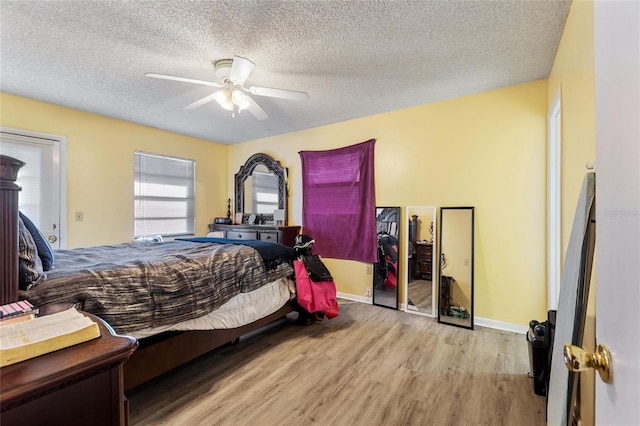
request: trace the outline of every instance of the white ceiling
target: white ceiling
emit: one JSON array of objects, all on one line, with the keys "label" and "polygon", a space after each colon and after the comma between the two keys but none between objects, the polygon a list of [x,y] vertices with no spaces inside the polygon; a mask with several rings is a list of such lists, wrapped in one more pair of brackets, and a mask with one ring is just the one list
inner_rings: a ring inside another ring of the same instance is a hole
[{"label": "white ceiling", "polygon": [[[252,0],[208,1],[173,0],[167,1],[0,1],[0,91],[222,143],[231,144],[418,105],[548,77],[570,6],[570,0],[447,1],[443,0],[391,1],[349,1],[327,0],[284,1]],[[184,111],[183,107],[217,90],[211,87],[144,77],[149,72],[217,82],[211,62],[236,55],[246,57],[257,64],[246,84],[309,92],[310,100],[296,101],[252,96],[270,117],[260,122],[246,111],[234,119],[214,101],[194,110]]]}]

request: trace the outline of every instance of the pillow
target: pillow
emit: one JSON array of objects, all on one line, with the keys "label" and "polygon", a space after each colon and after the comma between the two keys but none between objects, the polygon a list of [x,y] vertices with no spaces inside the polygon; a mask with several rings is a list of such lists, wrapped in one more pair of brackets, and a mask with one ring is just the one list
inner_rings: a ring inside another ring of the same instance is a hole
[{"label": "pillow", "polygon": [[27,290],[43,281],[46,279],[36,245],[30,233],[21,219],[19,217],[19,288],[22,290]]},{"label": "pillow", "polygon": [[44,271],[48,271],[54,266],[54,254],[47,240],[31,220],[19,211],[19,215],[29,233],[30,233],[37,248],[38,254],[42,263],[42,267]]}]

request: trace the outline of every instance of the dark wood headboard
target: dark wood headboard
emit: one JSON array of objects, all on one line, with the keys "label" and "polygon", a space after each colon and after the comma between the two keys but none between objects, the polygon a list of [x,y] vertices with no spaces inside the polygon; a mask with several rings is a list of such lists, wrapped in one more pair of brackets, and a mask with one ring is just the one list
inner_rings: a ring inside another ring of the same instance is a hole
[{"label": "dark wood headboard", "polygon": [[18,254],[18,192],[22,189],[15,183],[19,169],[26,163],[11,157],[0,155],[0,272],[0,304],[12,303],[18,300],[18,269],[19,265]]}]

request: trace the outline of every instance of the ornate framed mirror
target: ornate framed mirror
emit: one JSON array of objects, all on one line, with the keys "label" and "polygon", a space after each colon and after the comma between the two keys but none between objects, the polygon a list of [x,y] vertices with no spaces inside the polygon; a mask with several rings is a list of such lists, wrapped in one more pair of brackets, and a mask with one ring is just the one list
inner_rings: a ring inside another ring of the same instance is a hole
[{"label": "ornate framed mirror", "polygon": [[442,207],[440,213],[440,243],[439,258],[440,264],[439,289],[438,322],[465,328],[474,329],[474,207]]},{"label": "ornate framed mirror", "polygon": [[237,216],[242,218],[242,223],[254,225],[265,224],[287,226],[287,170],[277,161],[267,154],[257,153],[250,157],[235,175],[235,211]]}]

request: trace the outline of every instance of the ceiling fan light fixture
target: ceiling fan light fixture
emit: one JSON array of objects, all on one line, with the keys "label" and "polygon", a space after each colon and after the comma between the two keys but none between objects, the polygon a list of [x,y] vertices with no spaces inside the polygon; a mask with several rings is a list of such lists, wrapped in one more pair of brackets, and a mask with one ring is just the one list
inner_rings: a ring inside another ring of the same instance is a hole
[{"label": "ceiling fan light fixture", "polygon": [[232,96],[231,92],[227,89],[223,89],[218,91],[214,94],[214,100],[224,109],[232,112],[234,108],[234,104],[232,100]]},{"label": "ceiling fan light fixture", "polygon": [[231,95],[231,99],[234,105],[238,106],[238,108],[240,111],[249,107],[250,103],[247,97],[240,89],[237,88],[232,90]]},{"label": "ceiling fan light fixture", "polygon": [[255,64],[249,59],[235,55],[232,59],[227,58],[214,61],[213,64],[216,75],[220,81],[213,82],[169,75],[152,73],[145,73],[147,77],[170,80],[222,88],[216,92],[210,94],[182,108],[184,110],[193,110],[215,100],[224,110],[232,112],[232,118],[246,109],[258,120],[264,120],[269,117],[264,110],[246,92],[254,95],[267,97],[301,101],[310,99],[308,93],[304,92],[283,89],[253,86],[245,88],[244,84],[252,72]]},{"label": "ceiling fan light fixture", "polygon": [[214,66],[215,73],[220,80],[224,82],[228,79],[231,69],[233,61],[232,59],[222,59],[213,62]]}]

